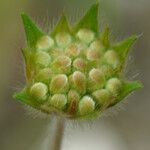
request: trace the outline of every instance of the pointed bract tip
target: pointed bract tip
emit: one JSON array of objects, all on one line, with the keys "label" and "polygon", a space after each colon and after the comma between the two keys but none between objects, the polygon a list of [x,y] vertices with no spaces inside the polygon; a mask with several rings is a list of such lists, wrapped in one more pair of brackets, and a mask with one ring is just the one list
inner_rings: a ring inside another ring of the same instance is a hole
[{"label": "pointed bract tip", "polygon": [[68,21],[66,16],[64,12],[63,12],[56,26],[51,33],[52,37],[53,36],[57,33],[62,32],[66,32],[70,33],[70,29]]},{"label": "pointed bract tip", "polygon": [[126,61],[126,59],[128,55],[129,51],[131,47],[131,45],[132,47],[134,43],[138,40],[139,36],[135,35],[133,35],[124,40],[120,42],[119,42],[112,46],[112,47],[119,55],[122,62],[122,64],[123,66]]},{"label": "pointed bract tip", "polygon": [[142,83],[138,81],[130,82],[132,81],[128,82],[130,81],[126,81],[126,83],[125,81],[122,89],[122,92],[121,92],[118,100],[111,105],[109,106],[111,107],[115,105],[119,102],[122,101],[122,100],[133,92],[144,87]]},{"label": "pointed bract tip", "polygon": [[24,25],[24,29],[26,34],[27,42],[28,46],[31,47],[31,48],[36,46],[36,43],[38,39],[44,35],[44,34],[36,25],[29,16],[24,13],[21,13],[22,20]]},{"label": "pointed bract tip", "polygon": [[121,94],[121,100],[125,97],[129,95],[129,94],[138,89],[143,88],[143,84],[141,82],[136,81],[132,82],[125,82],[124,85],[122,92],[123,91]]},{"label": "pointed bract tip", "polygon": [[97,33],[98,31],[98,17],[99,3],[96,3],[92,5],[86,13],[81,19],[75,26],[73,29],[74,32],[76,32],[80,29],[82,28],[86,28],[91,30]]},{"label": "pointed bract tip", "polygon": [[133,81],[135,82],[127,82],[125,85],[126,89],[127,89],[131,92],[138,89],[143,88],[143,84],[142,83],[138,81]]},{"label": "pointed bract tip", "polygon": [[137,90],[138,89],[143,88],[144,87],[143,83],[142,83],[138,81],[133,84],[137,85],[135,86]]}]

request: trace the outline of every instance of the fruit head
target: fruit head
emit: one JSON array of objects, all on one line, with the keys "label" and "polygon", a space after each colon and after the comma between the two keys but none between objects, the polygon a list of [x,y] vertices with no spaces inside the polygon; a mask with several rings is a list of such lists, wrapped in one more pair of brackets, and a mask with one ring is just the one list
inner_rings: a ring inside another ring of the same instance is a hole
[{"label": "fruit head", "polygon": [[143,86],[138,82],[127,81],[124,77],[123,73],[129,49],[137,39],[137,36],[132,36],[121,42],[114,44],[110,43],[109,38],[109,28],[104,29],[103,33],[99,33],[98,28],[98,4],[91,5],[91,7],[80,21],[74,26],[70,28],[66,18],[63,14],[58,23],[52,31],[46,34],[37,27],[27,15],[22,14],[22,18],[27,38],[27,47],[22,50],[25,59],[27,83],[25,87],[22,91],[15,94],[16,99],[36,109],[48,114],[52,113],[74,119],[96,116],[108,108],[118,103],[135,90]]}]

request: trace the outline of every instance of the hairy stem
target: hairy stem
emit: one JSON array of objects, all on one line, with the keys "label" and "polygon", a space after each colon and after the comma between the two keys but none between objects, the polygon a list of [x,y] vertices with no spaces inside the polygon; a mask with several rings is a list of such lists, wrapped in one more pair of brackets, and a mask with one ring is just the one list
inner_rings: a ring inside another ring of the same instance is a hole
[{"label": "hairy stem", "polygon": [[51,145],[51,147],[52,145],[51,150],[61,150],[62,141],[63,137],[64,129],[64,119],[59,117],[60,118],[56,118],[56,122],[55,129],[53,137],[53,140]]}]

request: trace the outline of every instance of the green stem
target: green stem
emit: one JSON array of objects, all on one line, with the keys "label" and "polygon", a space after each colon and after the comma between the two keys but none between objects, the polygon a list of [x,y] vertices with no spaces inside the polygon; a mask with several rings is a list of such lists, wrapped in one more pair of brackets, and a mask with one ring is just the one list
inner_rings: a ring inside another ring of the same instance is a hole
[{"label": "green stem", "polygon": [[56,118],[56,128],[54,132],[53,140],[51,150],[61,150],[62,141],[63,137],[64,129],[64,118]]}]

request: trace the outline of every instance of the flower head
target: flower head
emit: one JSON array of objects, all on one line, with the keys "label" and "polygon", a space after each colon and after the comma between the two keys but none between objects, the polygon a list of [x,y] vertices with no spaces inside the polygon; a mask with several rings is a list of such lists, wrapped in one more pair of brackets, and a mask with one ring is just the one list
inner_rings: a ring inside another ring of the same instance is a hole
[{"label": "flower head", "polygon": [[98,30],[98,4],[91,5],[91,7],[79,22],[75,26],[71,27],[68,24],[66,17],[63,14],[58,23],[50,33],[45,33],[35,25],[31,19],[26,14],[22,14],[22,18],[27,38],[27,47],[22,50],[25,59],[27,83],[25,87],[22,91],[15,94],[15,98],[22,102],[43,112],[49,114],[53,113],[74,119],[94,116],[99,114],[109,107],[118,103],[133,91],[143,86],[138,82],[134,82],[128,81],[124,78],[123,73],[124,68],[129,49],[137,39],[137,36],[132,36],[125,40],[116,44],[109,43],[109,28],[107,28],[100,34]]}]

